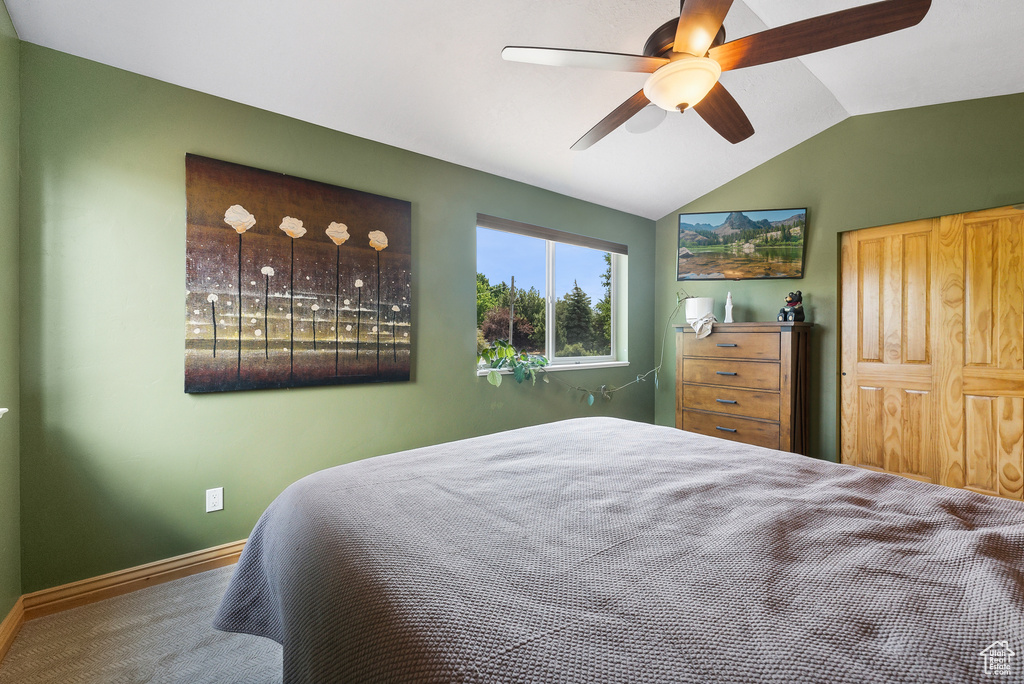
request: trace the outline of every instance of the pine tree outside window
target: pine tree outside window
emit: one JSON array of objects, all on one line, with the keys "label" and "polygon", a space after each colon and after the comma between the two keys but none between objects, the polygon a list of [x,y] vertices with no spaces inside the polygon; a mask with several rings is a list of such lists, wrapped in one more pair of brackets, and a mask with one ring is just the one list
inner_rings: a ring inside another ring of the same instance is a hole
[{"label": "pine tree outside window", "polygon": [[518,350],[548,356],[552,370],[582,365],[623,364],[627,357],[625,320],[627,252],[626,245],[482,215],[478,215],[477,242],[477,334],[478,350],[498,339],[509,339],[510,303],[512,312],[512,344]]}]

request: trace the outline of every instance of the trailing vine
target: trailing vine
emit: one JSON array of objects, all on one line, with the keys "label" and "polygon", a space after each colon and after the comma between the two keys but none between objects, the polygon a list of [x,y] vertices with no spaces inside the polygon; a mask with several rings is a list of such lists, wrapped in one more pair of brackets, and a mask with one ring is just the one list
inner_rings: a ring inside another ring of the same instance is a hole
[{"label": "trailing vine", "polygon": [[[527,378],[531,378],[532,384],[536,384],[538,372],[544,374],[544,368],[550,363],[544,355],[533,355],[526,352],[518,352],[509,341],[499,339],[494,341],[490,346],[482,350],[477,364],[489,367],[487,378],[488,382],[496,387],[500,386],[502,380],[501,375],[501,370],[510,370],[517,383],[523,383]],[[549,382],[545,373],[542,378],[544,382]]]}]

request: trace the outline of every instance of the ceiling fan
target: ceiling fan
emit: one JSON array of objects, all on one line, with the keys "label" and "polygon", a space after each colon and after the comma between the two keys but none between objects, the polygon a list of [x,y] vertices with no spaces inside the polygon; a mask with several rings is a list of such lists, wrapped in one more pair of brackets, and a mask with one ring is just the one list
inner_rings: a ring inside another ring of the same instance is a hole
[{"label": "ceiling fan", "polygon": [[587,149],[652,103],[667,111],[682,111],[692,108],[717,132],[734,145],[752,136],[755,130],[741,108],[719,81],[722,71],[759,65],[825,50],[875,37],[913,26],[921,21],[930,8],[931,0],[885,0],[792,23],[726,42],[723,22],[734,0],[681,0],[680,16],[665,23],[651,34],[640,55],[555,48],[506,46],[501,54],[505,60],[545,65],[583,67],[650,74],[643,88],[606,116],[572,146],[573,151]]}]

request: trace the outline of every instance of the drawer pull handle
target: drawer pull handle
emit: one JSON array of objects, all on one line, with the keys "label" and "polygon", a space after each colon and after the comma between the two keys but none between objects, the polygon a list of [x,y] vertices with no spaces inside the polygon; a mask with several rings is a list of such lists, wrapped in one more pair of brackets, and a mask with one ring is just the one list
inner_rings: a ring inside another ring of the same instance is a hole
[{"label": "drawer pull handle", "polygon": [[730,372],[716,371],[716,374],[726,376],[735,376],[738,374],[735,372]]},{"label": "drawer pull handle", "polygon": [[735,400],[716,399],[717,403],[729,404],[733,405],[737,404],[737,401]]},{"label": "drawer pull handle", "polygon": [[720,347],[737,347],[738,345],[734,343],[719,343],[715,346]]},{"label": "drawer pull handle", "polygon": [[717,431],[718,430],[723,431],[731,433],[735,433],[738,431],[735,429],[718,426],[716,426]]}]

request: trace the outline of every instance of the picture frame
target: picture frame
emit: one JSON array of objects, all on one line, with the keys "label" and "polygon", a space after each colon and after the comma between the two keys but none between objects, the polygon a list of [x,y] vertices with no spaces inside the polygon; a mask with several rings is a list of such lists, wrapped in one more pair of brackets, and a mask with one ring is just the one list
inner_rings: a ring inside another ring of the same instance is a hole
[{"label": "picture frame", "polygon": [[678,219],[677,281],[693,280],[798,279],[803,277],[807,223],[807,208],[744,211],[680,213]]},{"label": "picture frame", "polygon": [[412,340],[411,253],[411,202],[209,158],[188,154],[185,163],[187,213],[186,238],[185,393],[193,393],[410,380]]}]

